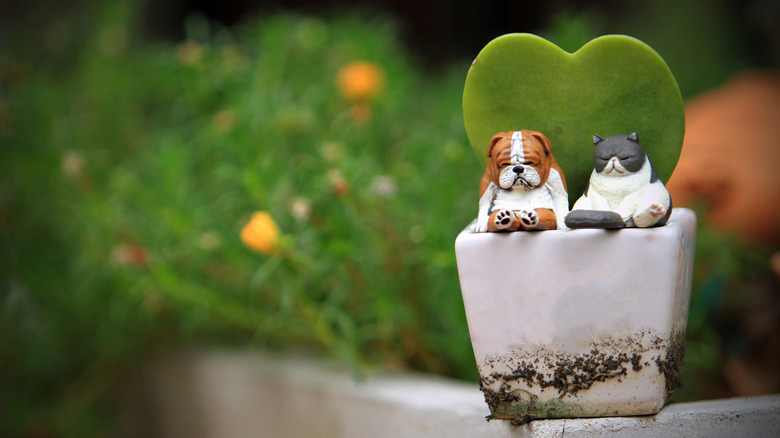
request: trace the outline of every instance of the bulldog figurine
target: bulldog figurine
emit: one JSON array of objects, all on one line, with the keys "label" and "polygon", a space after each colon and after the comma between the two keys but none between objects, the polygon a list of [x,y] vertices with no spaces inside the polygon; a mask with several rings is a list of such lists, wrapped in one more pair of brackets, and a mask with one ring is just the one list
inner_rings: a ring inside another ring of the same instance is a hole
[{"label": "bulldog figurine", "polygon": [[480,184],[480,197],[478,215],[472,227],[472,232],[486,232],[528,230],[549,230],[565,228],[564,219],[568,212],[568,197],[565,179],[562,171],[551,152],[549,139],[543,134],[535,131],[523,130],[519,131],[498,133],[491,139],[487,152],[489,159],[485,172]]}]

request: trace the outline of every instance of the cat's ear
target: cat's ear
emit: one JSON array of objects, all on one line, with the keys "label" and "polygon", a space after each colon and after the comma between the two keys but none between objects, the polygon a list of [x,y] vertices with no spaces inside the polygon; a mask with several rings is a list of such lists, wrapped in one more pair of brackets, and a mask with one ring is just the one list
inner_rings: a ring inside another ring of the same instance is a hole
[{"label": "cat's ear", "polygon": [[634,142],[638,142],[638,136],[636,132],[634,132],[628,136],[628,139],[634,141]]},{"label": "cat's ear", "polygon": [[600,142],[604,140],[604,138],[597,134],[594,134],[592,139],[594,144],[598,144]]},{"label": "cat's ear", "polygon": [[550,141],[543,133],[535,131],[527,131],[528,135],[537,139],[542,146],[546,156],[551,154],[551,148]]}]

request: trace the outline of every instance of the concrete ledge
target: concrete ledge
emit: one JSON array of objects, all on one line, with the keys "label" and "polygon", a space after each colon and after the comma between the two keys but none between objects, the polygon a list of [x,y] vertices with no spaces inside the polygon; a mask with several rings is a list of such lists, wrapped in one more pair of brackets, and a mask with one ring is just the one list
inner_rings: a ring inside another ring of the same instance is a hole
[{"label": "concrete ledge", "polygon": [[678,436],[695,437],[759,437],[780,436],[780,395],[673,404],[654,416],[551,420],[540,420],[518,427],[499,420],[487,422],[488,408],[477,385],[435,377],[404,373],[375,375],[359,383],[341,367],[306,356],[269,357],[253,352],[229,351],[190,351],[163,358],[132,385],[126,430],[129,435],[197,438],[202,437],[443,437],[586,437],[595,436],[634,437]]}]

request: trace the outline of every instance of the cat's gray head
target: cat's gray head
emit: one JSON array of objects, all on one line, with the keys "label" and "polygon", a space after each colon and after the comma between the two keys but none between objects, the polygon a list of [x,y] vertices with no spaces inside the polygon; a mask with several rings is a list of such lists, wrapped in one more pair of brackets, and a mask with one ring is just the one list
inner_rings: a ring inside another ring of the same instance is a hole
[{"label": "cat's gray head", "polygon": [[594,167],[597,173],[613,176],[618,176],[639,171],[642,167],[646,159],[646,155],[644,150],[638,140],[637,132],[629,135],[615,135],[604,138],[596,134],[592,137],[595,147],[593,157]]}]

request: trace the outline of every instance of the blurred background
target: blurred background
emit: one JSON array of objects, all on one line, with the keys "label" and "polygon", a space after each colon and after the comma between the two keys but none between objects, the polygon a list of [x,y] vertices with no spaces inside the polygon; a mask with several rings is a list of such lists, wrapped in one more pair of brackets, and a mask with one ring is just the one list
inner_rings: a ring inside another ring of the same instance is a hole
[{"label": "blurred background", "polygon": [[508,32],[534,32],[571,51],[602,33],[626,33],[647,42],[667,60],[686,102],[687,131],[681,160],[668,185],[677,206],[693,207],[699,216],[696,268],[688,328],[684,378],[674,402],[780,392],[780,76],[780,2],[766,0],[474,2],[462,1],[128,1],[87,0],[64,2],[36,1],[0,3],[0,435],[34,437],[115,435],[124,385],[158,352],[212,346],[273,350],[303,349],[347,363],[357,376],[368,368],[416,370],[477,382],[476,371],[461,300],[453,248],[455,237],[475,215],[480,168],[465,136],[460,99],[470,61],[493,38]]}]

